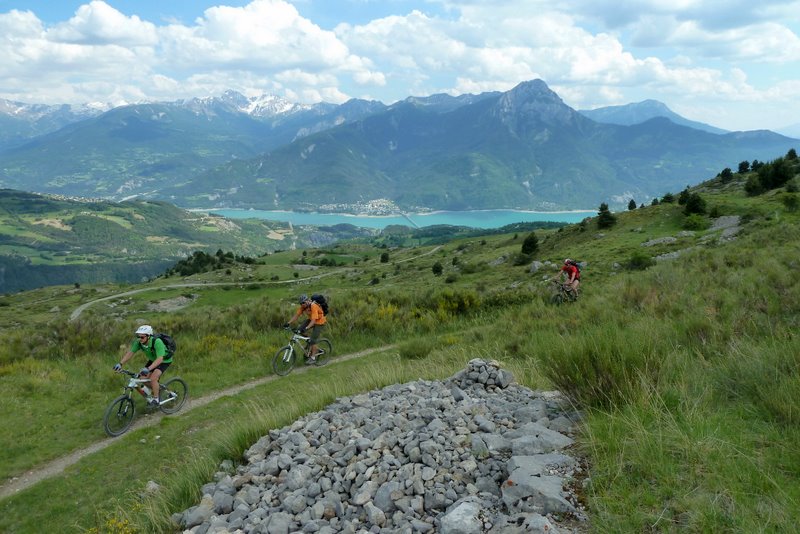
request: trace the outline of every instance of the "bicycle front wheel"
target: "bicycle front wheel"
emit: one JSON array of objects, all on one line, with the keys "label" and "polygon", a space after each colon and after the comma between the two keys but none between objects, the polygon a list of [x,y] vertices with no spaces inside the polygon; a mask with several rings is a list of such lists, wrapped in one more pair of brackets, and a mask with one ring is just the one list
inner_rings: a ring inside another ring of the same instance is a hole
[{"label": "bicycle front wheel", "polygon": [[293,369],[295,362],[295,354],[292,346],[286,345],[277,351],[272,360],[272,366],[274,371],[277,375],[284,376],[288,374]]},{"label": "bicycle front wheel", "polygon": [[333,351],[331,342],[325,338],[320,338],[317,343],[317,352],[315,358],[316,359],[315,364],[317,366],[323,366],[328,363],[332,355]]},{"label": "bicycle front wheel", "polygon": [[109,436],[116,437],[126,432],[132,424],[135,412],[135,406],[133,401],[128,395],[121,395],[112,402],[108,407],[105,413],[103,421],[104,430]]},{"label": "bicycle front wheel", "polygon": [[550,301],[552,304],[559,305],[563,303],[564,298],[562,294],[561,293],[557,293],[552,296]]},{"label": "bicycle front wheel", "polygon": [[171,414],[177,412],[184,404],[188,397],[188,387],[185,381],[179,377],[175,377],[160,385],[159,396],[159,409],[166,414]]}]

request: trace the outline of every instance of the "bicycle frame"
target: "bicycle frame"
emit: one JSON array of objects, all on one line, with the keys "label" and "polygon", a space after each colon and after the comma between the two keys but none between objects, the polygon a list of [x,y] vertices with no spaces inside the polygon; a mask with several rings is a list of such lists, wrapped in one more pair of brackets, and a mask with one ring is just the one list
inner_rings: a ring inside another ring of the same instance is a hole
[{"label": "bicycle frame", "polygon": [[[132,391],[135,390],[141,395],[146,398],[149,394],[143,388],[150,383],[150,378],[139,378],[138,374],[123,369],[118,372],[129,375],[129,380],[126,386],[124,386],[123,393],[128,395],[130,397]],[[149,395],[152,395],[151,391]]]},{"label": "bicycle frame", "polygon": [[[298,350],[303,353],[306,358],[309,354],[309,350],[310,346],[308,343],[310,341],[310,337],[304,336],[294,331],[289,343],[293,346],[293,350]],[[306,342],[304,346],[303,342]]]}]

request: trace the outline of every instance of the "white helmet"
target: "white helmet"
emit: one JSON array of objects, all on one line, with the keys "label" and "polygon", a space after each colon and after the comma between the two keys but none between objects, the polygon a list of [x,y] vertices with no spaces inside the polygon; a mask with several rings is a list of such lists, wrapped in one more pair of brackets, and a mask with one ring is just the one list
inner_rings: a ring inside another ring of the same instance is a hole
[{"label": "white helmet", "polygon": [[152,336],[153,334],[153,328],[149,325],[142,325],[135,331],[136,335],[145,335]]}]

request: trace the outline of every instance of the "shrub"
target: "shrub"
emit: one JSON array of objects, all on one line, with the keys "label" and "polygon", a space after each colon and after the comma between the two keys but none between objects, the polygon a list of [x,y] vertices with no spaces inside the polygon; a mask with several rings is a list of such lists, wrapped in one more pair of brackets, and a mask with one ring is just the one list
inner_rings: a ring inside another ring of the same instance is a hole
[{"label": "shrub", "polygon": [[791,212],[796,212],[800,206],[800,201],[796,193],[789,193],[782,196],[781,200],[787,210]]},{"label": "shrub", "polygon": [[642,251],[635,251],[628,260],[625,265],[627,269],[632,270],[644,270],[656,263],[654,259],[649,256],[646,252]]},{"label": "shrub", "polygon": [[683,222],[683,228],[689,230],[705,230],[710,226],[710,222],[707,218],[702,215],[694,213],[685,218]]},{"label": "shrub", "polygon": [[758,175],[754,174],[754,175],[749,176],[745,184],[744,189],[748,196],[755,196],[759,195],[764,192],[764,188]]},{"label": "shrub", "polygon": [[531,256],[521,253],[517,253],[512,256],[511,260],[514,266],[518,266],[527,265],[531,260]]},{"label": "shrub", "polygon": [[706,201],[697,193],[691,193],[687,195],[686,200],[684,204],[684,215],[697,214],[702,214],[706,213]]},{"label": "shrub", "polygon": [[521,253],[525,255],[529,255],[535,253],[538,248],[538,239],[534,232],[532,232],[524,239],[521,249]]}]

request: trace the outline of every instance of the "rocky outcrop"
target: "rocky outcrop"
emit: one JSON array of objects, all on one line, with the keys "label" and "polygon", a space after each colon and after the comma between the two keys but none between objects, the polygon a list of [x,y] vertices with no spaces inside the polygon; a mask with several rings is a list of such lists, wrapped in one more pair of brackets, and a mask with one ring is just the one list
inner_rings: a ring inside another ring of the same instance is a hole
[{"label": "rocky outcrop", "polygon": [[201,503],[172,517],[182,530],[195,534],[231,532],[273,534],[295,532],[396,533],[439,532],[449,534],[489,533],[496,534],[574,532],[588,531],[585,513],[575,490],[585,482],[586,470],[579,460],[569,454],[578,415],[558,392],[535,392],[515,383],[511,374],[494,362],[475,359],[463,370],[444,382],[420,380],[337,400],[322,411],[306,415],[288,427],[271,431],[246,451],[244,465],[216,473],[215,481],[204,485]]}]

